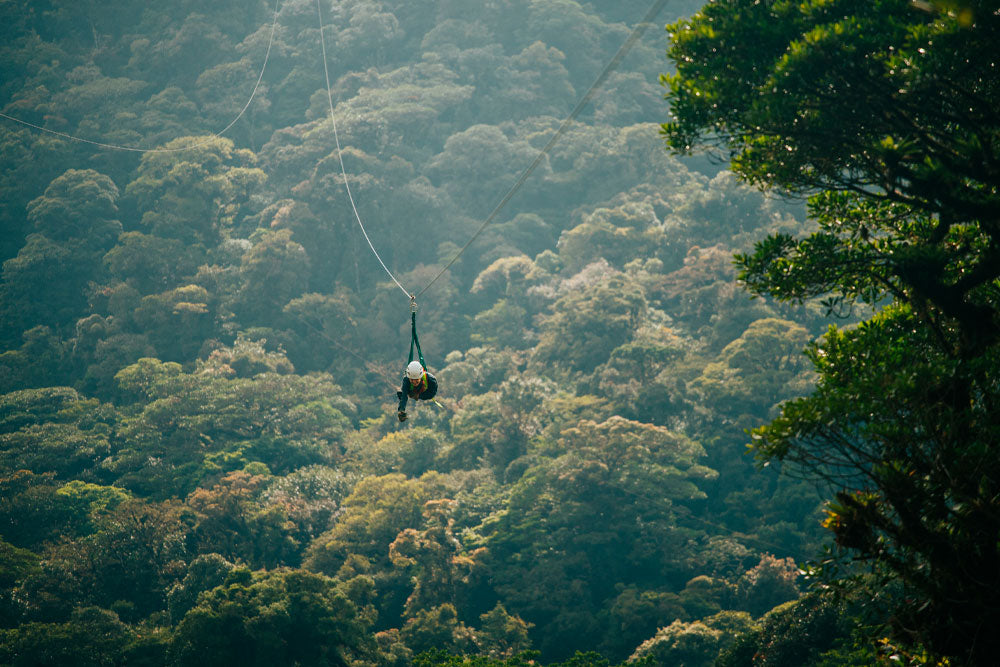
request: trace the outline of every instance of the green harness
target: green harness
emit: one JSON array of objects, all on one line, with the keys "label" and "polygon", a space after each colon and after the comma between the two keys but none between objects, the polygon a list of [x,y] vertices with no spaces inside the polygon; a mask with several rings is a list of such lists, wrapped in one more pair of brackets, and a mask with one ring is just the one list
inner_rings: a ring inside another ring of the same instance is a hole
[{"label": "green harness", "polygon": [[411,296],[410,304],[411,306],[411,335],[410,348],[408,360],[408,364],[413,361],[414,355],[414,347],[416,348],[418,359],[422,367],[426,370],[426,365],[421,351],[416,329],[416,310],[417,312],[416,298]]}]

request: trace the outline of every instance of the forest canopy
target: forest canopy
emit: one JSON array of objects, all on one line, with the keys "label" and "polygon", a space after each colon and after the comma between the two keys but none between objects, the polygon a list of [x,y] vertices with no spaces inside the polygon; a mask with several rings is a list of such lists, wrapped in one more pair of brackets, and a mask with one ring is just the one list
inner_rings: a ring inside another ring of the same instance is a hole
[{"label": "forest canopy", "polygon": [[[0,2],[0,263],[0,664],[509,665],[873,664],[879,658],[978,660],[968,645],[974,615],[995,618],[995,603],[952,562],[995,573],[994,487],[996,304],[993,52],[996,15],[984,3],[836,2],[667,2],[645,34],[635,29],[651,2],[390,0],[119,3]],[[436,402],[416,402],[401,423],[394,408],[410,339],[410,295],[415,292],[422,354],[440,387]],[[630,35],[642,34],[548,151],[540,153]],[[478,236],[499,201],[536,158],[537,168]],[[692,154],[703,142],[722,148],[722,162]]]}]

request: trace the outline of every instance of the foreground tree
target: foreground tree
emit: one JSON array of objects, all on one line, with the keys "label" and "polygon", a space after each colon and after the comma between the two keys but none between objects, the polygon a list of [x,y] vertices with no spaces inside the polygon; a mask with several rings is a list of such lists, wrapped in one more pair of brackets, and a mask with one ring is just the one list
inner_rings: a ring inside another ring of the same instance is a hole
[{"label": "foreground tree", "polygon": [[832,329],[809,353],[820,375],[815,394],[786,404],[779,419],[754,433],[754,446],[760,458],[782,460],[839,488],[826,522],[841,547],[881,576],[853,580],[890,601],[891,641],[958,664],[984,664],[1000,651],[1000,638],[984,629],[1000,624],[1000,606],[993,591],[998,587],[1000,470],[995,447],[1000,431],[1000,391],[996,379],[1000,334],[1000,216],[1000,175],[995,158],[1000,141],[994,68],[1000,22],[993,3],[971,1],[952,14],[937,10],[939,4],[884,0],[873,2],[710,2],[698,16],[671,26],[677,74],[668,79],[675,120],[664,126],[669,145],[679,152],[717,141],[728,151],[734,170],[750,182],[792,193],[812,193],[809,212],[820,228],[805,239],[776,234],[739,259],[742,279],[752,291],[796,302],[823,295],[831,312],[861,303],[890,306],[855,330]]}]

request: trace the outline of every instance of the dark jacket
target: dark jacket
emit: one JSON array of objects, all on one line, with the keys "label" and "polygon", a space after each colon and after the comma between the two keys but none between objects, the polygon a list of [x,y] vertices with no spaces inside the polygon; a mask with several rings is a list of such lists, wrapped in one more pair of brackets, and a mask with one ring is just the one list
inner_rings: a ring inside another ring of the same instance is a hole
[{"label": "dark jacket", "polygon": [[438,384],[435,377],[430,372],[425,372],[426,386],[413,387],[409,379],[405,377],[403,379],[401,389],[397,394],[400,400],[398,408],[398,411],[405,411],[406,405],[409,397],[415,400],[428,400],[434,397],[437,392]]}]

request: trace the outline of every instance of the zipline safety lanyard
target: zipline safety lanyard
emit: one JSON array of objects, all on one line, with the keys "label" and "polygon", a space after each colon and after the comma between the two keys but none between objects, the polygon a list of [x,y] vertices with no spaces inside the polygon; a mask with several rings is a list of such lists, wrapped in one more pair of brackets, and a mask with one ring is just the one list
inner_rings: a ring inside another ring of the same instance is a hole
[{"label": "zipline safety lanyard", "polygon": [[416,317],[417,309],[416,296],[410,294],[411,326],[411,339],[408,364],[413,361],[414,353],[414,347],[415,345],[420,365],[426,369],[426,365],[422,353],[416,331]]}]

